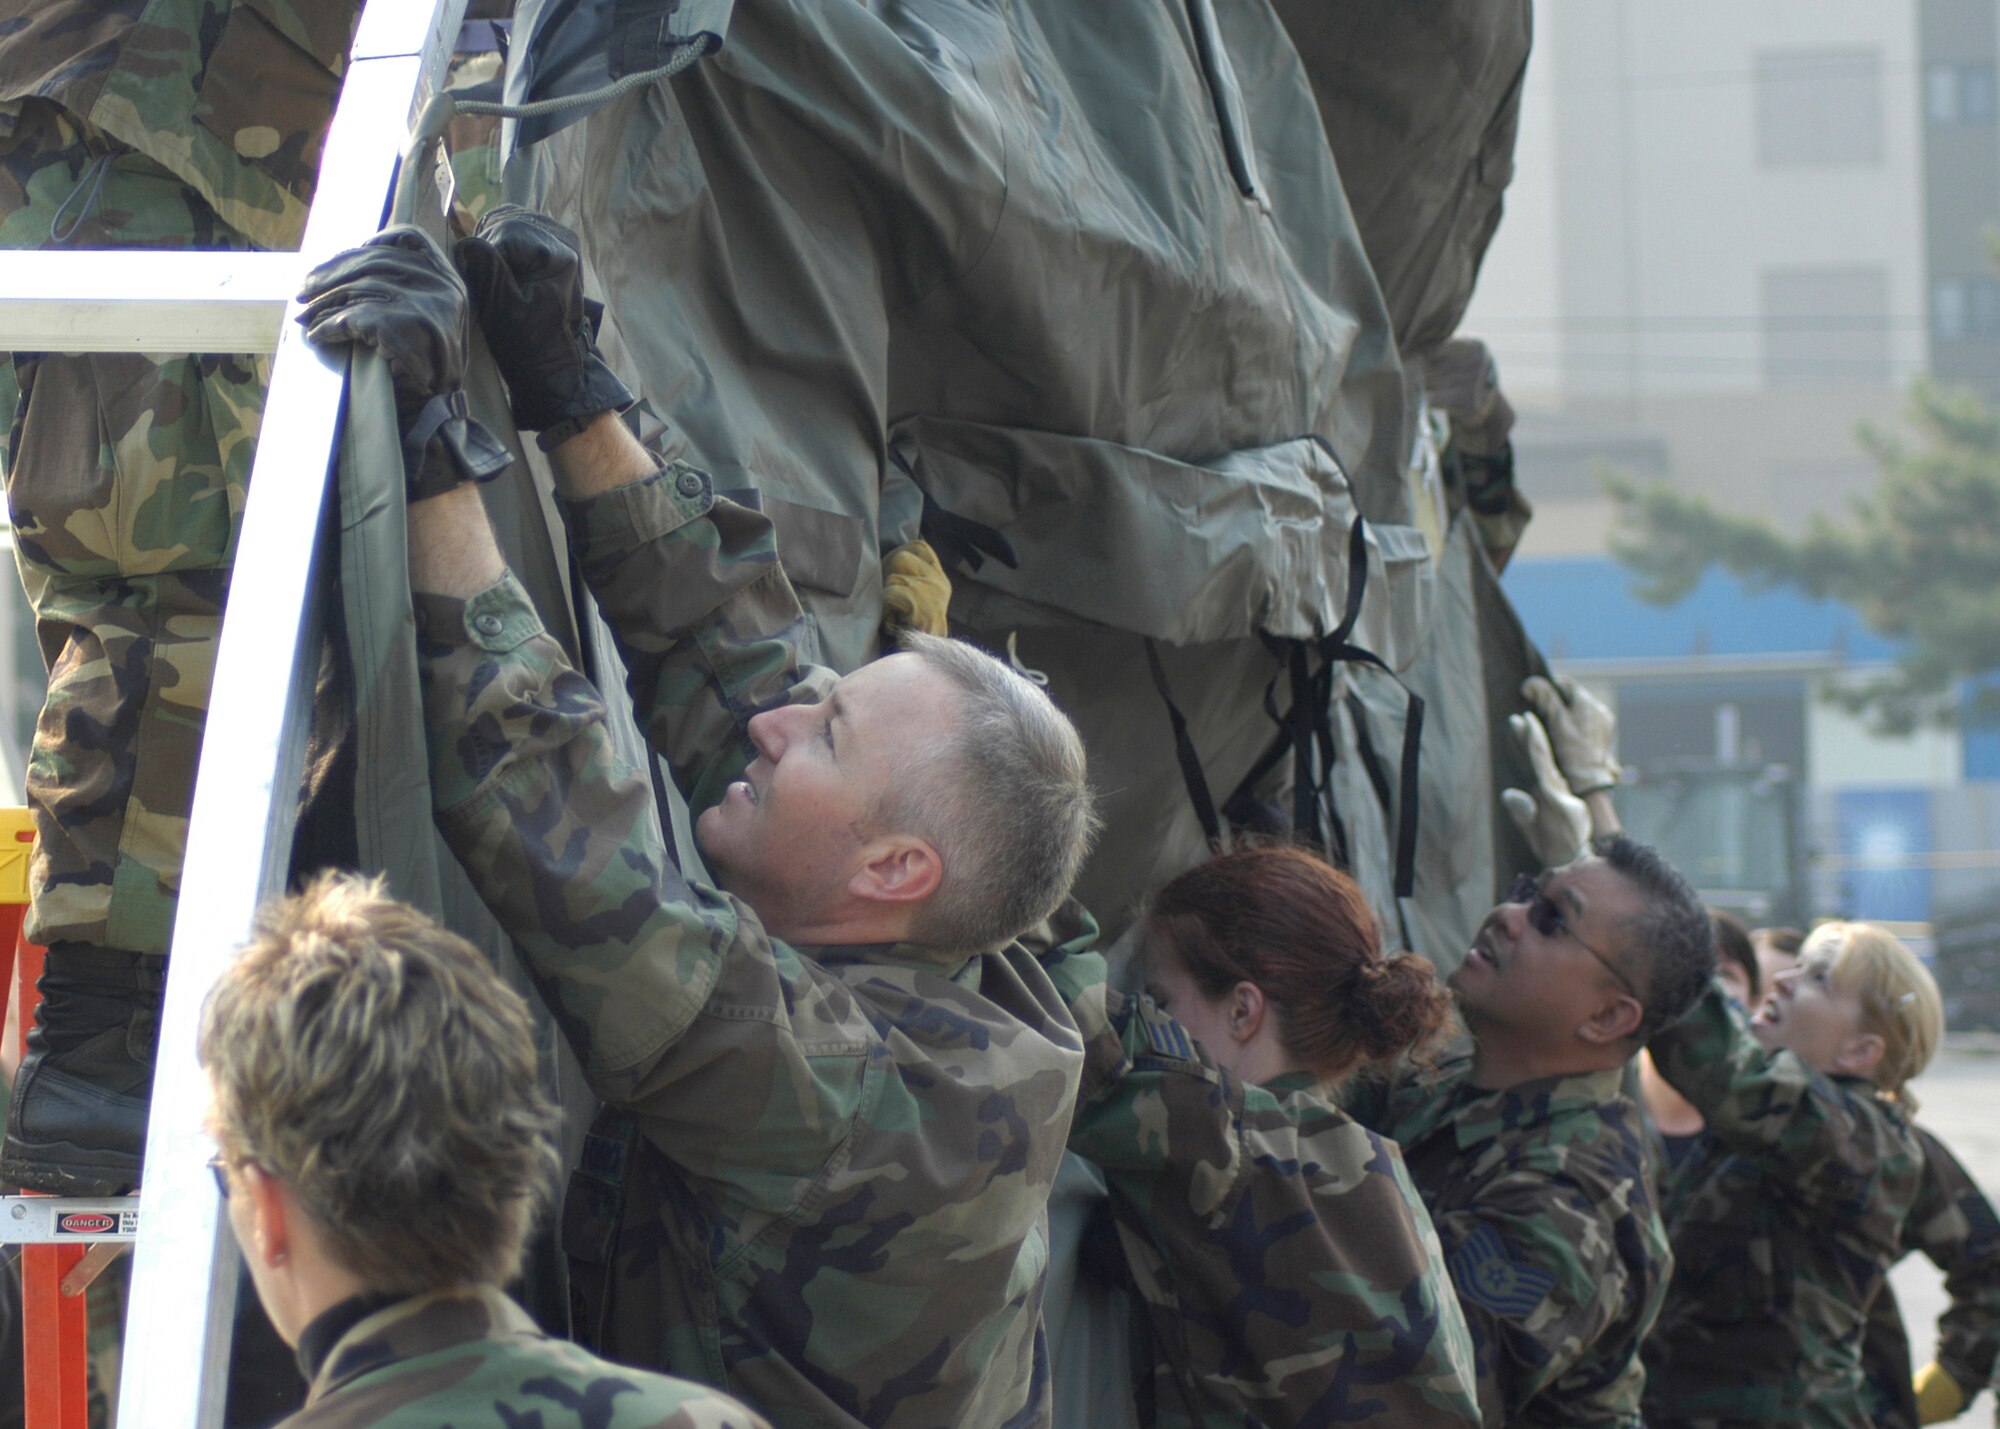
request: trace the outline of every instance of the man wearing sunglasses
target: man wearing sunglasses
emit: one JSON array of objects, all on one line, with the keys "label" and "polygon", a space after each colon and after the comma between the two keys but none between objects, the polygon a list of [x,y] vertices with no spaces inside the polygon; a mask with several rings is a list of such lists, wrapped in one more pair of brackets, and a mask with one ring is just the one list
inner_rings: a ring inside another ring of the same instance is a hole
[{"label": "man wearing sunglasses", "polygon": [[1643,1374],[1636,1352],[1659,1309],[1671,1260],[1643,1162],[1641,1112],[1621,1088],[1627,1062],[1647,1036],[1678,1019],[1709,981],[1715,956],[1708,913],[1685,880],[1651,848],[1616,833],[1596,839],[1587,855],[1535,877],[1521,877],[1485,921],[1452,982],[1469,1037],[1429,1070],[1414,1068],[1362,1087],[1348,1107],[1364,1124],[1397,1138],[1436,1227],[1475,1342],[1481,1411],[1488,1425],[1638,1427]]}]

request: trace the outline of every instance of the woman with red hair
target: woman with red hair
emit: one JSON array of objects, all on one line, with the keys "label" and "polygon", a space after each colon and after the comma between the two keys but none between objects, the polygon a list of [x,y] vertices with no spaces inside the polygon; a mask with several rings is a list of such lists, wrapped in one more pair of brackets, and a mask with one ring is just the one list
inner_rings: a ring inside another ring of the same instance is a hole
[{"label": "woman with red hair", "polygon": [[1086,1039],[1087,1069],[1068,1146],[1104,1172],[1130,1284],[1143,1303],[1151,1342],[1139,1392],[1141,1422],[1159,1425],[1369,1423],[1373,1425],[1478,1425],[1470,1340],[1433,1230],[1394,1143],[1362,1128],[1327,1099],[1333,1087],[1362,1066],[1392,1061],[1428,1043],[1449,1016],[1449,998],[1423,959],[1383,955],[1377,922],[1354,881],[1306,852],[1273,846],[1226,854],[1178,876],[1158,893],[1142,918],[1147,995],[1127,997],[1102,986],[1102,964],[1078,935],[1046,961],[1070,996]]}]

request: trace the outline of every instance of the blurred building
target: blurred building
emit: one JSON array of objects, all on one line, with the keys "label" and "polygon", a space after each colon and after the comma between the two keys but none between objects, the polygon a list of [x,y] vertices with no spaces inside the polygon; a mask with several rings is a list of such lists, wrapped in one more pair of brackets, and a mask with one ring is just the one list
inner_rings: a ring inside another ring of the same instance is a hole
[{"label": "blurred building", "polygon": [[2000,885],[2000,736],[1950,727],[1885,741],[1818,695],[1894,654],[1847,610],[1781,593],[1751,593],[1720,573],[1669,611],[1641,604],[1605,548],[1614,513],[1600,482],[1607,467],[1664,480],[1797,531],[1813,514],[1837,515],[1878,476],[1855,432],[1899,422],[1911,381],[1925,373],[2000,395],[2000,288],[1985,234],[2000,218],[2000,0],[1691,0],[1667,7],[1630,0],[1542,0],[1508,208],[1464,329],[1487,337],[1523,417],[1515,435],[1519,473],[1538,515],[1506,579],[1530,631],[1557,662],[1605,691],[1620,709],[1622,754],[1642,779],[1620,805],[1690,865],[1705,889],[1760,921],[1839,912],[1889,921],[1926,940],[1934,919]]}]

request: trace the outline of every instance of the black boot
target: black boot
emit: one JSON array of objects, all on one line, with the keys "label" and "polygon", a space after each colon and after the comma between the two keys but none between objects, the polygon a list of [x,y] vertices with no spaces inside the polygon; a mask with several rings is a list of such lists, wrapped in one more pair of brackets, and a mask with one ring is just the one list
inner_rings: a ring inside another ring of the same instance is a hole
[{"label": "black boot", "polygon": [[138,1183],[151,1088],[165,958],[79,944],[58,944],[50,946],[40,986],[43,998],[14,1087],[0,1167],[0,1184],[70,1196],[125,1195]]}]

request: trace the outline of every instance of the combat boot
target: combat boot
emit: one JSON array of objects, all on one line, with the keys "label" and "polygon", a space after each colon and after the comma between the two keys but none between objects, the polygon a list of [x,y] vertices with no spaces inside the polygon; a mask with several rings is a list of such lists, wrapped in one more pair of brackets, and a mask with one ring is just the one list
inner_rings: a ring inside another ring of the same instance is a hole
[{"label": "combat boot", "polygon": [[51,944],[40,983],[42,1000],[14,1086],[0,1166],[0,1184],[70,1196],[125,1195],[138,1184],[152,1081],[166,958],[75,943]]}]

